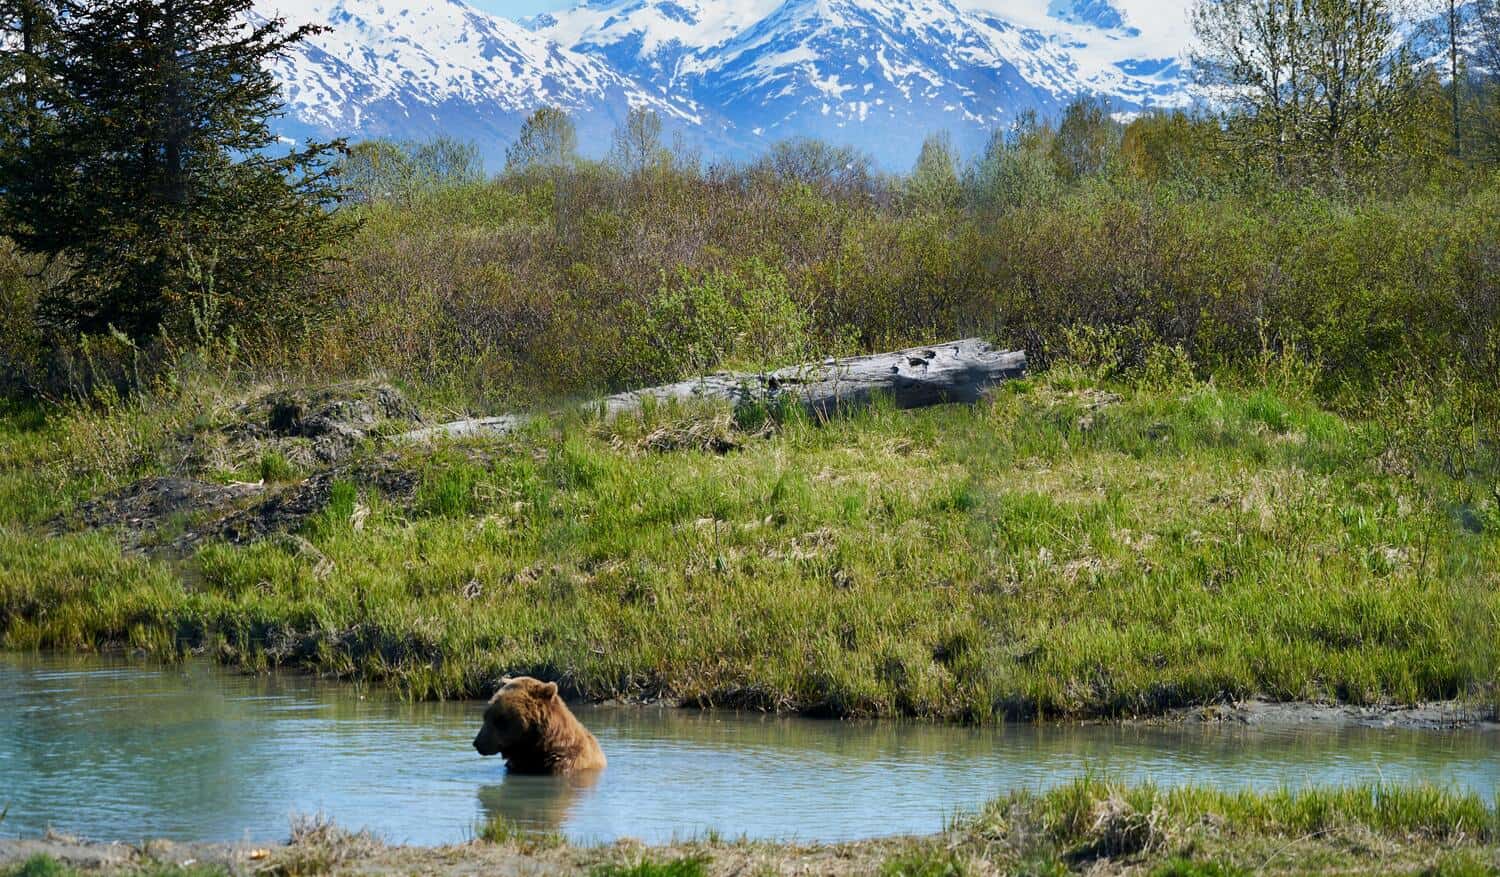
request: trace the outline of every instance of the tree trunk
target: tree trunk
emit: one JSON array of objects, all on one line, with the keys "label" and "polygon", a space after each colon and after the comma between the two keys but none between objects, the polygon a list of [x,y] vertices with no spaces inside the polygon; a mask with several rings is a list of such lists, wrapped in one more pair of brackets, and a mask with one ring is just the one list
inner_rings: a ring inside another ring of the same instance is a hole
[{"label": "tree trunk", "polygon": [[[725,402],[735,405],[799,405],[815,417],[827,418],[843,408],[867,405],[877,394],[890,398],[898,408],[915,408],[947,403],[970,403],[978,401],[985,390],[1004,381],[1024,376],[1027,363],[1025,352],[998,350],[980,339],[968,339],[889,353],[804,364],[767,373],[720,373],[677,383],[617,394],[580,406],[580,410],[600,412],[606,420],[641,411],[647,405],[691,401]],[[520,414],[458,421],[401,434],[397,440],[422,441],[436,438],[511,433],[531,419],[531,415]]]},{"label": "tree trunk", "polygon": [[1459,48],[1461,24],[1457,8],[1457,0],[1449,0],[1449,11],[1448,15],[1450,51],[1453,129],[1453,154],[1460,159],[1463,155],[1461,102],[1459,55]]}]

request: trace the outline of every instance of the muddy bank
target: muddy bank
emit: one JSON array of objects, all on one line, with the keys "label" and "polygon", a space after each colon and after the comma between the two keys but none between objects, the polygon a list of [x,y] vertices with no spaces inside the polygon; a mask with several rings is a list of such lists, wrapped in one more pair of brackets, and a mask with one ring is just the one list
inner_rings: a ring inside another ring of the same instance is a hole
[{"label": "muddy bank", "polygon": [[667,863],[688,858],[704,862],[706,873],[714,875],[773,874],[865,875],[879,872],[883,863],[909,849],[934,840],[888,839],[833,845],[811,845],[752,843],[687,843],[650,847],[629,840],[603,846],[578,846],[557,843],[545,837],[502,843],[477,842],[445,847],[390,846],[362,834],[335,831],[316,838],[270,847],[242,844],[177,843],[157,840],[139,844],[93,842],[64,836],[0,841],[0,870],[19,864],[41,854],[78,871],[101,874],[128,874],[152,866],[217,868],[231,875],[349,874],[382,876],[404,874],[503,877],[526,875],[576,875],[611,866],[629,867],[645,861]]},{"label": "muddy bank", "polygon": [[1238,724],[1268,728],[1302,726],[1353,727],[1428,730],[1469,729],[1500,733],[1500,712],[1494,705],[1486,706],[1464,703],[1459,701],[1431,702],[1413,705],[1388,705],[1366,706],[1320,703],[1255,700],[1233,704],[1215,705],[1177,710],[1162,719],[1145,720],[1150,724],[1165,721],[1210,724]]}]

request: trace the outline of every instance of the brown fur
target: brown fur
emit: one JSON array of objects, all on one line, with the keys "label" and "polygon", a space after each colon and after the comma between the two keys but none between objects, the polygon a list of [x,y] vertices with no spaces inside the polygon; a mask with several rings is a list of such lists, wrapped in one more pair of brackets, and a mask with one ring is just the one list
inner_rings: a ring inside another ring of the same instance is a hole
[{"label": "brown fur", "polygon": [[604,768],[606,759],[595,738],[574,716],[559,695],[556,683],[540,681],[531,677],[506,678],[486,708],[483,726],[472,745],[483,756],[502,754],[510,771],[532,774],[566,774]]}]

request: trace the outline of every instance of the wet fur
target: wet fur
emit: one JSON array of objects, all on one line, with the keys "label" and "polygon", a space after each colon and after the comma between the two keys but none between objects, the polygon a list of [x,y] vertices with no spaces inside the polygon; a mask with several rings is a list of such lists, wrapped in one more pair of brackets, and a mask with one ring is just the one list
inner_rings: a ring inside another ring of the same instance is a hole
[{"label": "wet fur", "polygon": [[574,716],[560,697],[555,683],[544,683],[528,676],[504,680],[500,689],[491,699],[485,713],[484,724],[472,745],[482,755],[501,754],[511,772],[531,774],[566,774],[603,768],[606,760],[597,740]]}]

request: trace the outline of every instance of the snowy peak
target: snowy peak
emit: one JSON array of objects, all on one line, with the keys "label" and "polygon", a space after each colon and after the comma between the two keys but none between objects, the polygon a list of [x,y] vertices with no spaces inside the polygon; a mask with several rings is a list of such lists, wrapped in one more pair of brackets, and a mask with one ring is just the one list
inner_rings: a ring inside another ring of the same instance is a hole
[{"label": "snowy peak", "polygon": [[783,0],[739,0],[731,3],[720,0],[592,0],[565,12],[538,16],[530,21],[532,28],[565,45],[593,44],[606,45],[638,37],[642,53],[648,55],[673,44],[696,49],[716,44],[764,18],[780,6]]},{"label": "snowy peak", "polygon": [[297,122],[318,132],[410,136],[437,134],[501,136],[517,127],[516,119],[547,103],[585,114],[607,108],[649,105],[671,118],[697,122],[693,108],[645,89],[598,58],[570,50],[511,21],[484,13],[458,0],[425,0],[397,5],[375,0],[266,0],[256,8],[259,15],[284,17],[291,27],[314,22],[330,29],[311,37],[272,65],[284,85],[288,106]]},{"label": "snowy peak", "polygon": [[1124,13],[1109,0],[1052,0],[1048,6],[1048,16],[1069,24],[1089,26],[1104,31],[1112,31],[1128,37],[1138,37],[1141,33],[1139,29],[1129,25]]},{"label": "snowy peak", "polygon": [[[973,144],[1023,110],[1054,111],[1078,93],[1104,93],[1124,110],[1169,101],[1181,70],[1165,62],[1117,65],[1121,44],[1139,34],[1112,0],[1053,0],[1040,20],[1054,23],[1051,29],[1022,24],[996,13],[966,9],[951,0],[598,0],[532,21],[537,32],[604,61],[641,81],[719,112],[750,152],[769,139],[806,134],[861,144],[889,161],[904,163],[927,133],[946,129]],[[1096,52],[1091,40],[1108,46]]]},{"label": "snowy peak", "polygon": [[1119,111],[1183,102],[1183,67],[1133,27],[1143,0],[744,0],[592,0],[520,23],[488,14],[457,0],[420,0],[403,6],[378,0],[261,0],[258,13],[331,26],[276,63],[295,122],[321,135],[424,137],[440,133],[475,141],[493,159],[514,136],[524,115],[544,103],[564,107],[580,121],[580,142],[598,155],[611,127],[632,107],[649,106],[661,113],[671,129],[719,154],[746,156],[760,151],[770,139],[808,135],[859,145],[894,167],[908,164],[926,134],[948,129],[961,146],[973,146],[1026,109],[1052,113],[1077,94],[1106,95]]}]

